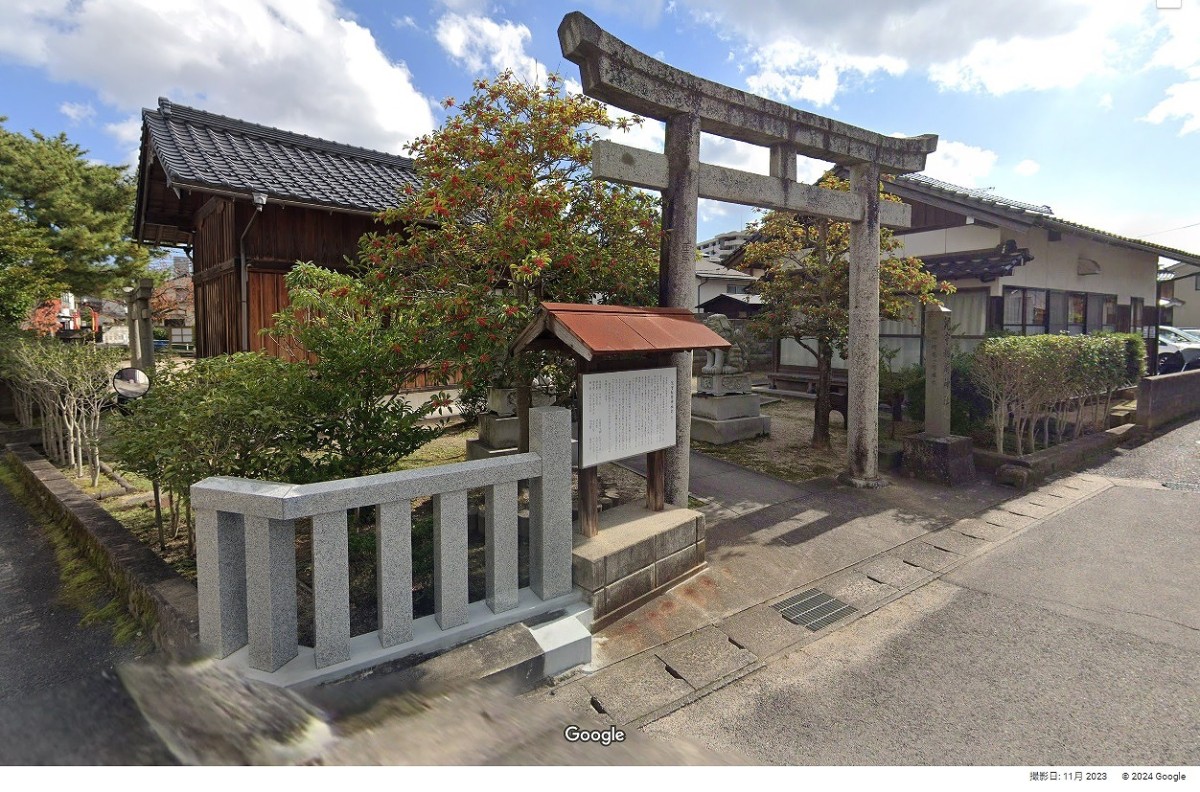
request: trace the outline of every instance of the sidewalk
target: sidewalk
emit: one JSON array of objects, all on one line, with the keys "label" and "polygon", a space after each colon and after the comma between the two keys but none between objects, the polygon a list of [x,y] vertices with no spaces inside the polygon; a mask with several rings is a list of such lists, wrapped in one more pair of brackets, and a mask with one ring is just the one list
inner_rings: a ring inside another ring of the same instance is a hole
[{"label": "sidewalk", "polygon": [[[953,489],[894,476],[891,485],[877,490],[855,490],[826,478],[795,485],[692,452],[693,493],[708,500],[703,509],[708,517],[708,570],[595,634],[592,665],[554,687],[529,694],[563,701],[578,713],[637,728],[763,667],[768,660],[824,637],[1014,536],[1033,523],[1068,508],[1110,485],[1103,477],[1077,473],[1025,494],[984,481]],[[813,589],[852,608],[841,618],[816,630],[787,621],[773,604]]]}]

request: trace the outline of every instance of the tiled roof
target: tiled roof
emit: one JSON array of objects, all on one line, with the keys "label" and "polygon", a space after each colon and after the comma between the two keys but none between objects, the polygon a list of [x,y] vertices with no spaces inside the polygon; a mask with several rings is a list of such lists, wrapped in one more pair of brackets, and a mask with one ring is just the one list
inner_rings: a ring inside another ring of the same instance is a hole
[{"label": "tiled roof", "polygon": [[695,264],[695,273],[697,277],[706,278],[719,278],[731,280],[755,280],[752,275],[724,266],[720,261],[710,258],[697,260]]},{"label": "tiled roof", "polygon": [[1050,207],[1031,204],[1000,197],[984,190],[965,188],[918,174],[907,174],[894,177],[896,184],[905,186],[920,194],[948,199],[968,207],[973,207],[1013,220],[1026,226],[1034,226],[1053,231],[1075,234],[1111,244],[1116,244],[1156,254],[1165,258],[1191,263],[1200,264],[1200,254],[1193,253],[1148,242],[1138,239],[1115,234],[1082,224],[1062,219],[1054,215]]},{"label": "tiled roof", "polygon": [[1027,248],[1017,248],[1014,243],[991,249],[950,253],[922,257],[924,269],[940,280],[957,280],[971,278],[977,278],[984,281],[991,281],[998,277],[1011,275],[1014,268],[1034,259]]},{"label": "tiled roof", "polygon": [[169,186],[182,186],[238,194],[264,193],[270,198],[301,204],[372,213],[397,205],[403,187],[420,185],[412,159],[276,129],[194,109],[160,98],[157,110],[143,109],[143,124],[151,146],[166,173]]}]

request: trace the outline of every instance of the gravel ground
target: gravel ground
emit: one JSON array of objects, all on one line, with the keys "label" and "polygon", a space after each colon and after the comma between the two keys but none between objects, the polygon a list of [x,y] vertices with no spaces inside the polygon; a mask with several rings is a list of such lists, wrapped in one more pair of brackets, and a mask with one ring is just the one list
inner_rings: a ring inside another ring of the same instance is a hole
[{"label": "gravel ground", "polygon": [[[706,454],[788,481],[797,482],[842,471],[846,466],[847,452],[847,438],[842,416],[837,413],[830,415],[830,449],[814,449],[811,444],[815,400],[799,398],[783,398],[764,405],[761,412],[771,418],[771,434],[767,436],[723,446],[694,441],[693,448]],[[896,425],[896,439],[920,430],[920,423],[906,421]],[[881,414],[880,425],[881,445],[888,445],[892,422]]]}]

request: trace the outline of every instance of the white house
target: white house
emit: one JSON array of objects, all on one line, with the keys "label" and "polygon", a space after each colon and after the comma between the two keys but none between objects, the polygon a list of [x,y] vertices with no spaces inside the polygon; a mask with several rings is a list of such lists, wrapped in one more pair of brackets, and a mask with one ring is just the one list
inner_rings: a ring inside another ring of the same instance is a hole
[{"label": "white house", "polygon": [[[1158,321],[1160,258],[1200,268],[1200,254],[1190,253],[1096,229],[1059,218],[1047,207],[1007,199],[985,191],[960,187],[914,173],[885,182],[885,189],[912,207],[912,226],[894,231],[902,247],[896,254],[919,256],[932,274],[955,285],[957,292],[942,299],[951,312],[959,349],[969,350],[989,333],[1005,331],[1019,334],[1096,332],[1106,330],[1142,332],[1152,347]],[[920,315],[914,310],[914,321],[881,323],[881,348],[898,349],[897,366],[921,361]],[[816,363],[797,343],[789,340],[780,345],[779,371],[802,371]],[[1186,302],[1185,289],[1200,286],[1193,278],[1175,291]],[[1200,291],[1196,291],[1193,302],[1200,303]]]},{"label": "white house", "polygon": [[693,309],[719,295],[726,294],[736,295],[746,294],[749,287],[757,280],[756,276],[726,267],[714,259],[701,259],[695,263],[696,297]]}]

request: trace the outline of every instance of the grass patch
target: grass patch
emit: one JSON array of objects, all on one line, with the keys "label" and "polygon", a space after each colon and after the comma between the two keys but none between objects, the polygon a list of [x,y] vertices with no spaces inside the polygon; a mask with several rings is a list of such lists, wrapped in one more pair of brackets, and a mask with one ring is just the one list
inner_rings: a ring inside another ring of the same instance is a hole
[{"label": "grass patch", "polygon": [[[771,435],[722,445],[693,441],[692,446],[695,450],[758,472],[795,483],[840,472],[847,467],[847,434],[839,413],[831,416],[830,447],[826,449],[813,448],[811,442],[813,427],[814,400],[784,398],[762,407],[762,414],[771,417]],[[895,441],[890,439],[893,429],[890,419],[881,415],[879,423],[880,447],[896,446],[904,436],[921,430],[921,423],[914,421],[902,421],[894,427]]]},{"label": "grass patch", "polygon": [[122,601],[118,598],[102,572],[73,541],[64,519],[56,521],[44,517],[40,506],[25,488],[10,464],[0,464],[0,481],[30,512],[41,527],[53,549],[60,579],[59,602],[81,614],[80,627],[103,625],[109,626],[114,641],[119,645],[137,642],[143,651],[150,651],[152,647],[145,628],[129,614]]},{"label": "grass patch", "polygon": [[392,471],[402,471],[466,461],[466,441],[477,438],[477,428],[458,425],[449,428],[439,437],[423,446],[412,454],[402,459],[392,467]]}]

